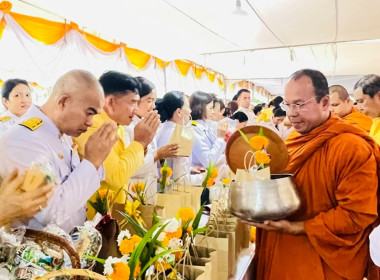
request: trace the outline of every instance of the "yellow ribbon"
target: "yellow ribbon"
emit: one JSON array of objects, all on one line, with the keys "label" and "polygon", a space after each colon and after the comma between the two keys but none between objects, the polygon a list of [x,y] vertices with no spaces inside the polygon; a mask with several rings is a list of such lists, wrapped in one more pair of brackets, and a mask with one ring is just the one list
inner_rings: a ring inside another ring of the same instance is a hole
[{"label": "yellow ribbon", "polygon": [[135,220],[138,224],[142,226],[145,225],[145,224],[141,216],[140,217],[141,211],[137,209],[140,205],[140,201],[136,200],[132,203],[129,201],[126,202],[125,209],[126,213]]}]

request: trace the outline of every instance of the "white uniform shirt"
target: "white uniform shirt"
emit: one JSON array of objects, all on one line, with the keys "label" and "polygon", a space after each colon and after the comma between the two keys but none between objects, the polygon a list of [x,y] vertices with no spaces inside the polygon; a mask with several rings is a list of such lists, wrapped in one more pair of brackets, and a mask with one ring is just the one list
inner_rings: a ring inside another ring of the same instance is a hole
[{"label": "white uniform shirt", "polygon": [[247,115],[248,119],[247,126],[252,125],[257,125],[257,117],[253,112],[252,110],[246,108],[240,107],[235,112],[235,113],[240,111],[241,112],[245,113]]},{"label": "white uniform shirt", "polygon": [[[133,174],[129,181],[130,184],[141,182],[146,184],[145,190],[147,199],[147,203],[154,204],[155,200],[155,196],[157,191],[157,181],[158,175],[157,164],[154,160],[154,153],[157,149],[156,138],[155,136],[152,141],[148,146],[147,152],[145,157],[143,166]],[[134,139],[134,129],[135,127],[141,119],[135,115],[130,125],[128,126],[124,126],[125,136],[124,142],[127,147]]]},{"label": "white uniform shirt", "polygon": [[[173,173],[172,177],[174,180],[180,177],[184,179],[179,181],[186,185],[201,185],[203,181],[204,177],[202,174],[190,174],[191,169],[192,157],[184,157],[168,158],[167,161],[168,166],[172,169]],[[169,144],[171,137],[176,126],[176,123],[171,121],[165,121],[162,125],[158,131],[156,136],[157,140],[157,144],[158,148]]]},{"label": "white uniform shirt", "polygon": [[225,152],[226,143],[224,139],[216,137],[214,129],[207,124],[207,121],[197,120],[196,122],[196,126],[193,127],[195,133],[194,140],[194,144],[192,152],[192,166],[201,166],[205,168],[208,168],[210,161],[212,164],[225,163],[224,150]]},{"label": "white uniform shirt", "polygon": [[53,122],[34,105],[22,118],[20,123],[33,117],[39,118],[43,120],[43,124],[38,128],[33,131],[21,125],[14,126],[0,141],[0,152],[1,156],[0,167],[0,176],[4,178],[17,167],[22,172],[29,168],[32,163],[40,158],[50,163],[54,170],[58,178],[58,184],[54,190],[54,194],[50,200],[47,207],[37,214],[31,219],[21,223],[29,228],[40,230],[49,223],[55,223],[67,232],[71,231],[74,226],[79,225],[83,225],[86,219],[86,210],[85,206],[88,199],[97,191],[100,186],[100,182],[104,177],[104,170],[102,166],[98,172],[93,164],[86,160],[80,162],[79,157],[76,151],[72,149],[72,141],[70,137],[66,135],[60,136],[60,132]]},{"label": "white uniform shirt", "polygon": [[0,115],[0,138],[12,127],[18,124],[20,117],[18,117],[9,111],[7,111]]}]

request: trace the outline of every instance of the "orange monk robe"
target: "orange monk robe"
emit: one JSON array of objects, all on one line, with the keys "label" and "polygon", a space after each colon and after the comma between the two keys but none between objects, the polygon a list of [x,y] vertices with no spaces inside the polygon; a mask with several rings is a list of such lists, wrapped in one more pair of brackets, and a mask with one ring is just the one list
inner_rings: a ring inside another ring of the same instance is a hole
[{"label": "orange monk robe", "polygon": [[362,280],[369,256],[368,239],[371,224],[377,219],[377,191],[378,175],[377,168],[380,164],[379,149],[372,139],[362,130],[347,124],[333,115],[329,120],[306,135],[294,133],[286,140],[290,158],[286,171],[293,174],[301,201],[301,208],[292,216],[287,219],[293,221],[304,221],[306,234],[302,235],[294,235],[271,231],[258,230],[255,259],[255,272],[258,280],[285,280],[358,279]]},{"label": "orange monk robe", "polygon": [[370,131],[372,124],[372,119],[369,117],[360,112],[355,108],[353,108],[352,113],[349,114],[344,117],[343,116],[343,121],[350,124],[362,129],[366,131],[366,132],[370,132]]}]

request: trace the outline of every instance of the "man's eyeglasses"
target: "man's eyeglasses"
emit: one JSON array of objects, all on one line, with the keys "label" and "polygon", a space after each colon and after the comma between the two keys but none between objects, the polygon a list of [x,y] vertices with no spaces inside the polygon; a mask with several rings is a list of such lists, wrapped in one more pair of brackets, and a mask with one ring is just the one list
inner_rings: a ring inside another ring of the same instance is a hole
[{"label": "man's eyeglasses", "polygon": [[282,110],[286,111],[286,112],[291,110],[292,109],[298,111],[296,112],[303,111],[303,109],[304,105],[315,98],[317,97],[315,96],[302,103],[298,104],[287,104],[284,102],[281,103],[280,106]]}]

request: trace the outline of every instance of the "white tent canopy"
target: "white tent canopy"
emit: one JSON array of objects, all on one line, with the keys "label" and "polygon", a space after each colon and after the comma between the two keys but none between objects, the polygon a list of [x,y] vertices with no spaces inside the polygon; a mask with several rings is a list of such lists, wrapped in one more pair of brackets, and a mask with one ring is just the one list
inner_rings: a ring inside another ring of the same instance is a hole
[{"label": "white tent canopy", "polygon": [[[236,0],[194,0],[190,1],[176,0],[110,0],[106,1],[94,0],[22,0],[61,17],[69,20],[94,31],[103,38],[124,42],[130,47],[136,48],[168,61],[176,59],[188,59],[220,72],[232,81],[245,79],[264,86],[273,93],[282,93],[283,80],[296,70],[303,68],[311,68],[320,70],[332,80],[344,81],[350,86],[361,75],[372,73],[380,73],[380,23],[379,19],[380,1],[374,0],[287,0],[241,0],[241,9],[236,9]],[[15,7],[14,11],[36,15],[38,9],[30,10],[31,6],[26,4]]]}]

